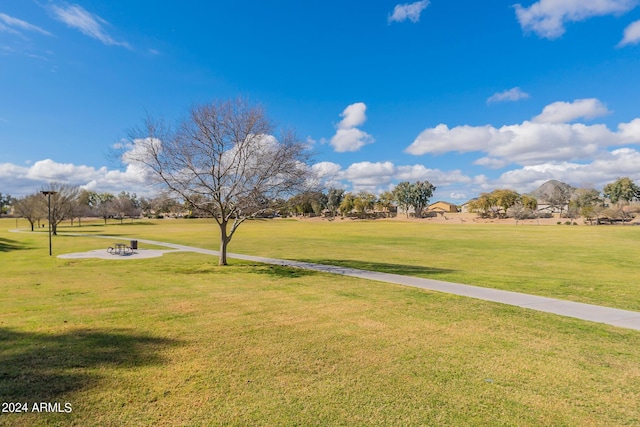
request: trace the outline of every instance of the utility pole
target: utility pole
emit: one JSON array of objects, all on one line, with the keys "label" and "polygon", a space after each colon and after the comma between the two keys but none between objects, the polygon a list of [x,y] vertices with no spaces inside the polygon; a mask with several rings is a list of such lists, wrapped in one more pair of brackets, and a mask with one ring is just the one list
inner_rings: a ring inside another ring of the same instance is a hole
[{"label": "utility pole", "polygon": [[41,191],[42,194],[48,196],[48,217],[49,227],[48,231],[49,239],[49,254],[51,257],[52,253],[52,240],[51,235],[52,231],[51,224],[51,195],[54,195],[58,193],[55,191]]}]

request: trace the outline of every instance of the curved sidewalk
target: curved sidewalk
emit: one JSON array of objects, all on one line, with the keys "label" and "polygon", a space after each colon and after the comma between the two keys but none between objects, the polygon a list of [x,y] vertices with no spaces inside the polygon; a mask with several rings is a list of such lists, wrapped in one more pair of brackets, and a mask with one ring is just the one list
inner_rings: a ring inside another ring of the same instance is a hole
[{"label": "curved sidewalk", "polygon": [[[415,277],[356,269],[319,264],[238,254],[228,253],[227,257],[243,260],[305,269],[366,279],[408,286],[494,302],[595,322],[636,330],[640,330],[640,312],[617,309],[526,294]],[[219,252],[195,247],[143,239],[136,239],[140,242],[155,245],[170,247],[177,250],[195,252],[219,257]],[[115,236],[90,236],[95,237],[126,240],[131,239]]]}]

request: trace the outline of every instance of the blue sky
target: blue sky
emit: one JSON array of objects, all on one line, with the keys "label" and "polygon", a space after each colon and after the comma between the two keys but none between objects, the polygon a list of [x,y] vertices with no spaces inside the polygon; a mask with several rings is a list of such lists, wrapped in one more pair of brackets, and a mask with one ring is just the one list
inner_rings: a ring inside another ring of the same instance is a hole
[{"label": "blue sky", "polygon": [[230,1],[220,2],[139,0],[128,2],[3,0],[0,8],[0,192],[18,196],[33,193],[49,181],[75,184],[97,191],[146,193],[148,189],[134,168],[111,161],[107,155],[147,113],[171,121],[178,120],[192,104],[241,96],[262,104],[277,123],[296,129],[300,137],[313,144],[315,168],[329,184],[355,191],[382,192],[401,180],[428,180],[438,187],[434,198],[461,203],[481,192],[504,187],[526,192],[553,178],[577,185],[601,186],[624,175],[640,182],[640,0],[567,0],[513,1],[436,0],[401,3],[394,1]]}]

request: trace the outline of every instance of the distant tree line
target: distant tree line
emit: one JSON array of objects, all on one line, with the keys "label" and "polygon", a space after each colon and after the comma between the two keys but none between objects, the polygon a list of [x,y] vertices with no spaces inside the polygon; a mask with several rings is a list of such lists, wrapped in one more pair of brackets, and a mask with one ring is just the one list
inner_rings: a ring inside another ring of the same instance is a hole
[{"label": "distant tree line", "polygon": [[15,214],[25,219],[30,223],[32,232],[36,226],[40,227],[41,221],[48,220],[49,210],[49,201],[42,191],[51,191],[51,223],[53,235],[57,234],[57,227],[63,220],[69,220],[72,226],[76,219],[81,226],[81,218],[96,217],[102,218],[106,221],[110,218],[119,219],[122,223],[125,218],[134,218],[140,216],[143,204],[146,203],[144,199],[138,200],[136,194],[123,191],[117,195],[109,193],[100,193],[80,189],[76,186],[55,183],[45,187],[40,191],[14,200],[13,205]]},{"label": "distant tree line", "polygon": [[552,191],[544,196],[544,202],[549,211],[545,212],[540,211],[539,200],[530,195],[521,194],[509,189],[497,189],[487,193],[483,193],[469,203],[469,210],[484,218],[513,218],[517,221],[523,219],[528,219],[552,216],[551,212],[559,212],[560,218],[568,218],[572,224],[575,219],[581,217],[590,224],[596,224],[606,222],[610,223],[619,221],[624,223],[634,217],[640,210],[640,187],[628,177],[624,177],[606,185],[601,192],[593,188],[574,188],[566,185],[554,187]]},{"label": "distant tree line", "polygon": [[[376,216],[388,217],[396,214],[398,205],[408,215],[412,208],[416,217],[421,217],[436,187],[425,180],[413,183],[401,182],[392,190],[376,195],[370,192],[347,192],[343,189],[333,188],[324,191],[320,190],[304,191],[286,199],[277,199],[265,202],[265,206],[257,216],[265,217],[312,216],[327,216],[333,218],[337,216],[362,218]],[[213,217],[211,213],[192,203],[179,200],[167,193],[161,193],[152,197],[139,197],[134,193],[123,191],[118,194],[85,190],[78,187],[60,184],[52,184],[41,189],[56,192],[51,197],[52,233],[57,234],[57,227],[62,221],[69,220],[71,227],[75,224],[81,226],[82,218],[102,218],[106,224],[109,219],[123,221],[127,219],[142,217],[152,218],[175,217],[196,218],[201,217]],[[39,191],[11,201],[15,215],[27,219],[33,230],[48,219],[47,198]]]},{"label": "distant tree line", "polygon": [[[404,181],[396,185],[393,189],[376,195],[367,191],[350,192],[337,188],[301,192],[287,199],[268,200],[258,216],[269,217],[303,216],[352,217],[362,218],[395,216],[399,209],[408,217],[411,211],[415,217],[422,218],[436,187],[427,181],[408,182]],[[58,226],[64,219],[80,226],[82,218],[102,218],[106,224],[109,219],[121,221],[142,217],[152,218],[173,217],[212,217],[210,213],[191,203],[182,201],[164,192],[151,197],[139,197],[134,193],[123,191],[117,194],[85,190],[78,187],[55,183],[40,189],[55,192],[51,199],[52,232],[56,235]],[[581,217],[590,224],[618,222],[627,222],[640,212],[640,187],[627,176],[606,185],[601,192],[593,188],[583,188],[555,187],[544,201],[550,209],[571,221]],[[512,218],[517,221],[551,216],[551,213],[540,212],[538,200],[533,195],[521,194],[511,189],[498,189],[483,193],[469,203],[469,210],[485,218]],[[47,198],[40,191],[17,199],[0,193],[0,212],[6,215],[12,206],[14,214],[27,220],[33,230],[48,219]]]},{"label": "distant tree line", "polygon": [[436,187],[427,181],[420,181],[412,183],[404,181],[398,184],[392,190],[383,192],[378,195],[366,191],[354,192],[347,192],[343,189],[335,188],[329,188],[326,192],[320,191],[310,191],[299,194],[289,199],[283,205],[284,209],[279,211],[279,215],[325,215],[333,218],[339,215],[343,217],[358,217],[362,218],[376,216],[388,217],[394,215],[399,207],[408,216],[412,208],[416,217],[422,216]]},{"label": "distant tree line", "polygon": [[499,218],[513,217],[517,220],[523,219],[533,218],[538,206],[538,202],[535,197],[524,194],[520,194],[513,190],[505,189],[497,189],[489,193],[483,193],[469,204],[469,211],[478,213],[480,217]]}]

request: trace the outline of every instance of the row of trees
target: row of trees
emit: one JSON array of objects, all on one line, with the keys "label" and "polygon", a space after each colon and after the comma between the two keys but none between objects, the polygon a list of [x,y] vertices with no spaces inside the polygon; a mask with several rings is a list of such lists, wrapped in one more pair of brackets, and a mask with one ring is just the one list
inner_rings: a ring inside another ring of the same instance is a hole
[{"label": "row of trees", "polygon": [[[51,197],[51,223],[53,235],[57,234],[57,227],[63,220],[70,220],[72,225],[76,218],[80,223],[82,217],[102,217],[106,222],[108,218],[116,218],[122,221],[127,217],[131,218],[139,216],[143,205],[150,202],[144,199],[138,200],[136,194],[131,194],[124,191],[117,195],[109,193],[99,193],[80,189],[76,186],[72,186],[54,183],[46,187],[46,191],[54,192]],[[33,231],[36,225],[40,225],[41,220],[48,219],[48,198],[39,192],[21,198],[15,199],[12,204],[16,214],[28,220]]]},{"label": "row of trees", "polygon": [[348,216],[354,213],[360,217],[376,212],[381,213],[387,216],[398,207],[408,215],[412,208],[417,218],[422,216],[436,187],[427,181],[420,181],[413,183],[405,181],[396,185],[392,191],[386,191],[377,196],[372,193],[363,191],[359,192],[347,192],[343,189],[331,188],[325,193],[320,191],[308,191],[294,196],[282,204],[282,208],[278,211],[280,215],[297,214],[305,215],[310,214],[319,215],[324,212],[328,212],[330,216],[334,217],[338,214]]},{"label": "row of trees", "polygon": [[[75,186],[52,184],[45,189],[56,193],[51,196],[51,218],[53,235],[57,234],[57,226],[64,220],[70,221],[72,226],[77,221],[80,227],[82,218],[91,217],[103,219],[106,225],[108,219],[116,219],[123,222],[125,218],[133,218],[141,216],[153,217],[172,216],[213,217],[211,212],[207,212],[188,202],[182,203],[164,192],[154,197],[144,197],[138,198],[136,194],[123,191],[116,195],[112,193],[82,190]],[[346,193],[344,189],[330,188],[327,192],[319,191],[305,191],[286,199],[269,200],[265,205],[265,209],[259,213],[282,216],[299,215],[319,215],[328,213],[331,217],[356,215],[362,217],[375,212],[388,216],[399,206],[406,211],[413,207],[417,216],[421,216],[435,188],[429,182],[402,182],[392,191],[385,192],[378,196],[368,192]],[[47,197],[40,192],[16,199],[10,199],[16,214],[30,222],[32,232],[48,215]]]},{"label": "row of trees", "polygon": [[[375,213],[388,216],[399,207],[407,216],[412,208],[416,217],[422,217],[436,188],[427,181],[401,182],[391,191],[384,192],[377,196],[369,192],[346,192],[342,189],[330,188],[327,192],[317,191],[304,191],[287,199],[270,200],[265,206],[264,213],[279,216],[328,214],[332,217],[356,215],[362,217]],[[143,215],[160,217],[164,215],[212,216],[191,204],[179,202],[166,193],[151,198],[141,197],[123,191],[118,194],[80,190],[76,187],[54,184],[46,189],[57,192],[52,198],[52,226],[55,233],[60,222],[66,219],[73,223],[76,218],[80,222],[82,217],[101,217],[106,223],[109,218],[122,220]],[[545,196],[549,208],[572,220],[581,217],[590,222],[604,218],[627,220],[640,207],[629,204],[640,198],[640,187],[626,176],[605,186],[602,194],[593,188],[574,188],[558,186]],[[483,193],[469,204],[470,211],[477,212],[481,217],[523,219],[539,217],[538,200],[533,196],[506,189],[498,189],[488,193]],[[18,199],[0,195],[4,212],[12,204],[16,213],[30,222],[32,229],[47,217],[46,199],[40,192]]]},{"label": "row of trees", "polygon": [[513,190],[505,189],[498,189],[488,193],[483,193],[469,204],[469,208],[471,212],[476,212],[481,216],[503,218],[510,216],[519,219],[524,219],[528,217],[532,217],[534,212],[537,210],[538,202],[536,198],[528,195],[520,194]]},{"label": "row of trees", "polygon": [[[52,184],[45,189],[54,193],[50,199],[51,226],[53,234],[57,234],[57,226],[65,219],[76,216],[77,202],[79,191],[78,187],[60,184]],[[37,222],[39,227],[40,221],[48,217],[48,198],[39,192],[14,200],[13,205],[16,214],[30,221],[32,232]]]},{"label": "row of trees", "polygon": [[[593,188],[573,188],[569,186],[556,186],[550,193],[546,194],[544,202],[551,211],[559,212],[561,217],[566,217],[572,220],[582,216],[589,223],[598,222],[601,218],[620,219],[624,223],[631,215],[640,210],[640,205],[631,203],[640,200],[640,186],[636,185],[630,178],[624,177],[606,185],[602,193]],[[476,212],[483,217],[501,218],[510,217],[518,219],[534,218],[540,216],[538,201],[535,197],[507,189],[498,189],[488,193],[483,193],[469,204],[470,211]]]}]

